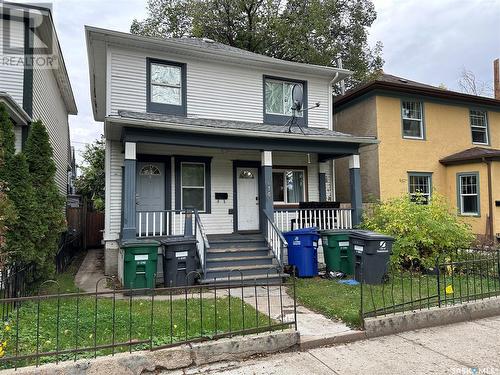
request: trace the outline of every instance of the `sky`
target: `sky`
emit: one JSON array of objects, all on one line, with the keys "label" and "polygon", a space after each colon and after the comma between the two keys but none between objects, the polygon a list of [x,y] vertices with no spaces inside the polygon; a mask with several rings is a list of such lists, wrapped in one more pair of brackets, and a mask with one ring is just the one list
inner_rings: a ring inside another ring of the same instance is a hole
[{"label": "sky", "polygon": [[[478,80],[492,82],[493,72],[492,64],[494,59],[500,56],[500,0],[373,0],[378,17],[370,29],[369,43],[373,46],[377,41],[383,42],[384,72],[433,85],[443,84],[449,89],[458,90],[457,84],[461,71],[465,68],[473,71]],[[78,107],[78,116],[70,116],[71,140],[77,151],[77,161],[81,161],[80,156],[85,144],[97,139],[102,133],[102,123],[94,122],[90,100],[88,64],[84,32],[84,25],[88,25],[128,32],[133,18],[142,19],[146,16],[146,0],[53,0],[52,5],[56,28]]]}]

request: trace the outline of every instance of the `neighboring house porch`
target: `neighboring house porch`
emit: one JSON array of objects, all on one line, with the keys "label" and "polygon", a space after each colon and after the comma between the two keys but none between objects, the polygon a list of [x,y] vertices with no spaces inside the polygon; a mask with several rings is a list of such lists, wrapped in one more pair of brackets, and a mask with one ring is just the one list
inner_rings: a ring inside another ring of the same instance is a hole
[{"label": "neighboring house porch", "polygon": [[[305,136],[295,126],[289,134],[286,127],[233,121],[212,120],[121,111],[118,116],[107,117],[105,126],[107,145],[107,192],[108,216],[106,222],[107,272],[112,273],[112,264],[118,261],[109,258],[121,240],[164,237],[178,235],[195,234],[198,241],[198,253],[206,281],[221,276],[232,269],[239,268],[249,277],[263,276],[271,266],[282,266],[286,256],[286,243],[281,232],[308,226],[317,226],[321,228],[349,228],[359,223],[361,215],[361,192],[358,152],[362,145],[377,142],[372,138],[355,137],[321,128],[304,128]],[[349,170],[351,193],[350,208],[340,208],[338,204],[327,201],[327,180],[331,178],[332,160],[349,156],[351,160]],[[305,202],[319,202],[315,208],[301,208]]]}]

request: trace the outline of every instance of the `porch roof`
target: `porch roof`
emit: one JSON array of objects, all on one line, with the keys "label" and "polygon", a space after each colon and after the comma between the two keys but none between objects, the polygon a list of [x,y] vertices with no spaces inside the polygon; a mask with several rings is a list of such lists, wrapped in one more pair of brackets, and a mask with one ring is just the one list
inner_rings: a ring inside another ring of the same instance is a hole
[{"label": "porch roof", "polygon": [[238,121],[200,118],[137,112],[123,110],[118,112],[118,116],[111,116],[106,119],[105,134],[108,139],[112,139],[135,142],[173,144],[191,146],[246,149],[308,152],[328,154],[337,157],[358,153],[358,148],[364,145],[378,143],[375,137],[359,137],[322,128],[304,127],[304,134],[296,127],[292,127],[290,134],[285,126]]},{"label": "porch roof", "polygon": [[441,159],[440,162],[445,165],[460,164],[468,163],[473,162],[481,162],[487,160],[491,160],[493,161],[500,160],[500,149],[496,149],[481,147],[475,147],[453,154]]}]

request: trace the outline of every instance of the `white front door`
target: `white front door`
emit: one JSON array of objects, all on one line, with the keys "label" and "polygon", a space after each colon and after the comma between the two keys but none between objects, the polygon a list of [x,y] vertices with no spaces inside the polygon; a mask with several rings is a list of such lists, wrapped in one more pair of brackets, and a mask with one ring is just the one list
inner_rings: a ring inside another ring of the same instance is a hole
[{"label": "white front door", "polygon": [[[137,169],[136,194],[136,208],[137,212],[145,211],[149,212],[156,211],[161,211],[165,209],[165,164],[160,162],[137,162]],[[146,214],[144,213],[141,218],[141,226],[140,230],[144,234],[148,231],[151,235],[153,228],[153,220],[155,233],[160,231],[160,221],[164,227],[165,220],[160,220],[160,214],[150,214],[147,219],[148,227],[146,227]]]},{"label": "white front door", "polygon": [[237,174],[237,208],[238,216],[237,214],[238,223],[237,227],[239,231],[259,230],[259,193],[258,168],[237,168],[236,172]]}]

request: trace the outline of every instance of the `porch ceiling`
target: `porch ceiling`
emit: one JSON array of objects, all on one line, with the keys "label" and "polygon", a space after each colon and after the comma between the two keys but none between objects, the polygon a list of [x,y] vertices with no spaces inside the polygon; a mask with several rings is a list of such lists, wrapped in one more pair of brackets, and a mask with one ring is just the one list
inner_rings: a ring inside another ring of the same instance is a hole
[{"label": "porch ceiling", "polygon": [[119,116],[107,117],[105,124],[105,136],[110,139],[141,143],[151,143],[218,148],[305,152],[326,154],[332,157],[340,157],[358,152],[359,147],[379,142],[373,137],[358,137],[321,128],[308,127],[304,129],[305,136],[298,128],[293,127],[290,134],[284,126],[233,121],[180,117],[124,111],[120,111]]}]

